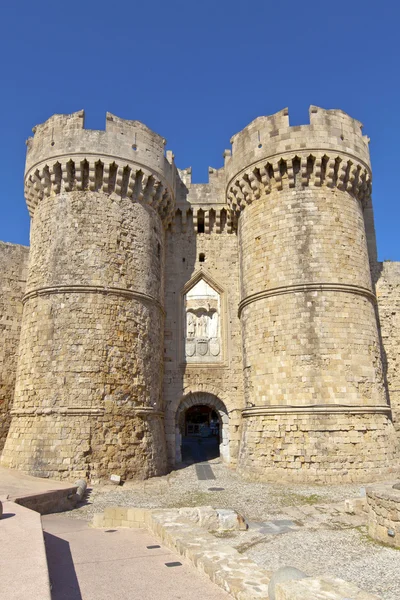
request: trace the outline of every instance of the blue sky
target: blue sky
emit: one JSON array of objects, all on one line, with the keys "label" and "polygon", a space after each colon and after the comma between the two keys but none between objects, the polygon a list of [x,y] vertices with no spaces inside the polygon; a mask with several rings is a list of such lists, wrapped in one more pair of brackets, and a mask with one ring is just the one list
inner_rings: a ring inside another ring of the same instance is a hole
[{"label": "blue sky", "polygon": [[399,143],[400,124],[399,37],[400,5],[393,0],[380,2],[354,0],[329,2],[314,1],[224,0],[115,1],[111,2],[84,0],[73,2],[14,0],[2,5],[0,29],[1,75],[0,161],[2,173],[0,200],[0,240],[28,244],[29,220],[23,196],[23,177],[26,140],[33,126],[44,121],[54,113],[68,113],[85,108],[87,128],[104,128],[106,110],[124,118],[140,120],[166,138],[180,168],[192,165],[195,182],[207,181],[207,166],[222,167],[222,153],[229,145],[229,138],[257,116],[271,114],[288,105],[291,124],[307,123],[309,104],[329,108],[340,108],[364,123],[364,132],[369,136],[374,178],[374,206],[380,259],[400,260]]}]

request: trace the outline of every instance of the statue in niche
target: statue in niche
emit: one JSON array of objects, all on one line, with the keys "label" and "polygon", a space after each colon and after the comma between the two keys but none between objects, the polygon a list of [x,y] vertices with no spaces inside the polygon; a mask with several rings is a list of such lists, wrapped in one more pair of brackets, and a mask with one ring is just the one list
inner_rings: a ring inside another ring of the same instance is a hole
[{"label": "statue in niche", "polygon": [[196,337],[204,338],[208,338],[207,332],[208,328],[208,321],[209,319],[207,315],[203,313],[199,316],[198,321],[198,328],[197,326],[198,332],[198,336]]},{"label": "statue in niche", "polygon": [[187,315],[187,338],[194,338],[196,335],[196,318],[194,314],[192,312],[188,312]]},{"label": "statue in niche", "polygon": [[202,363],[221,361],[220,307],[220,295],[209,283],[202,279],[195,284],[187,293],[185,297],[185,356],[187,362],[204,362]]},{"label": "statue in niche", "polygon": [[211,338],[216,337],[219,335],[218,330],[218,315],[217,311],[214,311],[211,315],[209,322],[209,337]]}]

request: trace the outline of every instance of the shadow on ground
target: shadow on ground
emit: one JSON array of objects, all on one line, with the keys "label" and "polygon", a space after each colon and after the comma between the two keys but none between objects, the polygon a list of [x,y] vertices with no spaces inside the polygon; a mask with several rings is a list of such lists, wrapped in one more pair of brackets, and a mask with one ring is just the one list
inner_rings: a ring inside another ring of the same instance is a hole
[{"label": "shadow on ground", "polygon": [[212,460],[219,457],[219,443],[217,437],[207,437],[209,438],[193,437],[188,436],[182,438],[182,462],[186,464],[192,464]]},{"label": "shadow on ground", "polygon": [[82,600],[82,597],[70,549],[70,546],[68,542],[56,536],[44,531],[44,536],[51,588],[51,596],[52,600]]}]

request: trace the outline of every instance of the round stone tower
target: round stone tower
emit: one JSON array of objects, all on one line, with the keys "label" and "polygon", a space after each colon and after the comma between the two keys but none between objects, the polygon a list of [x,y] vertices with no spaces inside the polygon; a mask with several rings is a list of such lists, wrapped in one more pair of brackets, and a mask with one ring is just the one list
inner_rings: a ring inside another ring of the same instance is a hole
[{"label": "round stone tower", "polygon": [[171,153],[164,153],[165,140],[138,121],[125,121],[107,113],[106,131],[84,130],[84,115],[83,111],[68,115],[56,115],[34,129],[34,137],[28,140],[25,186],[26,199],[32,219],[29,272],[25,297],[16,388],[11,425],[1,464],[39,476],[103,478],[115,472],[125,478],[142,478],[164,474],[166,466],[162,392],[164,311],[164,230],[170,219],[174,203],[176,172]]},{"label": "round stone tower", "polygon": [[289,127],[287,109],[268,117],[260,117],[232,138],[232,155],[226,152],[227,199],[237,218],[241,266],[241,299],[239,310],[242,325],[245,395],[239,468],[244,473],[271,480],[334,482],[338,480],[359,481],[386,474],[394,464],[396,441],[386,396],[368,252],[373,253],[373,231],[368,232],[370,239],[368,245],[365,222],[371,228],[369,139],[362,135],[360,123],[339,110],[325,110],[311,106],[309,125]]}]

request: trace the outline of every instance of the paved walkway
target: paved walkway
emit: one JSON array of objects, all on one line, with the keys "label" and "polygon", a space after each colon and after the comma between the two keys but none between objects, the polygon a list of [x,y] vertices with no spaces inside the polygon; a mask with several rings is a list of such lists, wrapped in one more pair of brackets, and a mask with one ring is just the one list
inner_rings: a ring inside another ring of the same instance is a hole
[{"label": "paved walkway", "polygon": [[166,566],[170,563],[181,563],[182,559],[161,545],[146,530],[134,529],[104,530],[92,529],[84,522],[57,515],[47,515],[42,517],[49,571],[52,588],[52,600],[200,600],[228,600],[232,597],[221,590],[193,567],[186,564]]},{"label": "paved walkway", "polygon": [[0,500],[12,499],[23,495],[46,492],[46,491],[60,489],[65,489],[70,487],[75,483],[70,481],[64,482],[49,479],[33,477],[22,473],[18,471],[0,467]]}]

